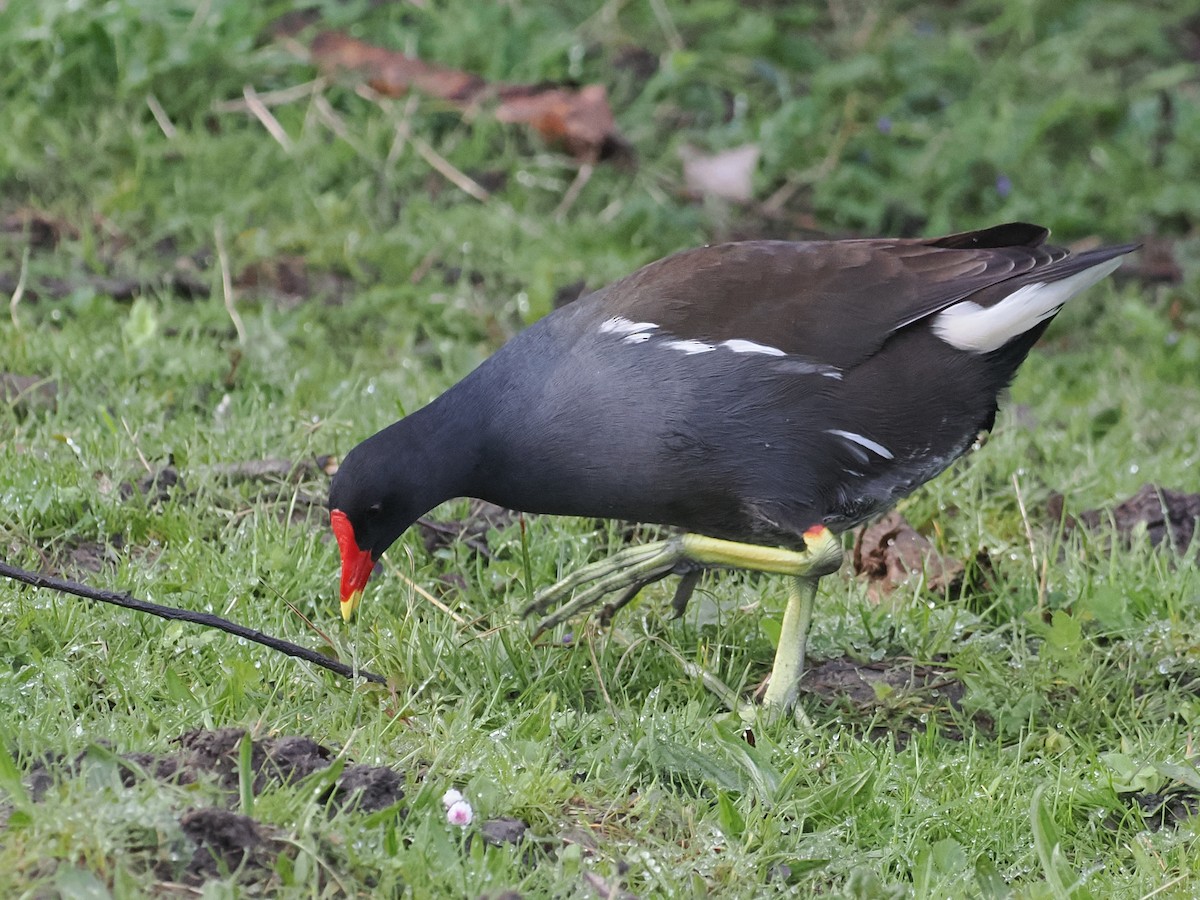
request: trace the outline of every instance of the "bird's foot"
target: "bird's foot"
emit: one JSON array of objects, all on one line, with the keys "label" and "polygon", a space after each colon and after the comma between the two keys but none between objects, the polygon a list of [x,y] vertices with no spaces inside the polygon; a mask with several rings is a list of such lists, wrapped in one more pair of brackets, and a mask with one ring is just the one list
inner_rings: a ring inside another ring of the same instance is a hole
[{"label": "bird's foot", "polygon": [[[685,535],[634,547],[574,571],[538,594],[522,613],[526,617],[554,610],[539,621],[535,635],[542,633],[596,605],[609,594],[621,592],[618,598],[605,606],[602,615],[607,618],[632,600],[641,589],[672,574],[680,574],[695,587],[690,573],[700,571],[700,567],[688,559],[684,546]],[[572,598],[572,593],[582,587]]]},{"label": "bird's foot", "polygon": [[522,612],[526,616],[551,612],[538,623],[536,634],[541,633],[595,606],[606,596],[620,592],[618,598],[603,607],[602,616],[606,618],[631,601],[643,587],[673,574],[682,576],[673,605],[677,614],[682,612],[701,572],[708,568],[736,568],[815,579],[836,569],[842,563],[841,543],[825,528],[817,527],[805,533],[806,547],[801,551],[747,544],[688,534],[627,549],[608,558],[580,568],[543,591]]}]

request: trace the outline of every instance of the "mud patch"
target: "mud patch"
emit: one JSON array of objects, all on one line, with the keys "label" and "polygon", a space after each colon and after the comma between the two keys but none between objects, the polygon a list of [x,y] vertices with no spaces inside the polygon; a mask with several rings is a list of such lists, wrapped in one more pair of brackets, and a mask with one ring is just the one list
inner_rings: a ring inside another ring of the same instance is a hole
[{"label": "mud patch", "polygon": [[353,280],[343,273],[314,271],[303,256],[284,255],[254,262],[245,267],[233,282],[241,292],[257,295],[270,300],[282,309],[291,309],[311,300],[321,300],[331,306],[341,306],[354,290]]},{"label": "mud patch", "polygon": [[169,465],[151,471],[136,482],[125,481],[120,484],[118,489],[121,500],[128,501],[135,496],[141,496],[149,507],[157,507],[168,501],[176,491],[186,492],[186,488],[175,466]]},{"label": "mud patch", "polygon": [[1131,808],[1137,811],[1148,828],[1152,830],[1172,829],[1181,826],[1200,814],[1200,791],[1186,786],[1172,786],[1161,792],[1141,792],[1125,797]]},{"label": "mud patch", "polygon": [[[251,775],[250,787],[254,796],[302,780],[330,768],[337,759],[337,752],[305,736],[290,736],[247,741],[244,729],[231,728],[188,732],[170,742],[177,749],[163,753],[135,752],[114,756],[122,786],[130,788],[147,779],[178,786],[207,782],[218,788],[218,804],[185,809],[178,816],[178,827],[189,844],[182,867],[158,861],[153,867],[158,878],[193,885],[238,871],[245,881],[260,882],[273,875],[277,858],[293,848],[274,828],[233,810],[241,802],[240,784],[244,771]],[[349,764],[334,777],[315,802],[329,808],[331,817],[339,812],[372,813],[402,804],[404,793],[401,774],[387,767]],[[109,755],[100,745],[70,760],[47,758],[33,768],[25,782],[31,798],[40,803],[57,782],[83,775],[90,757]],[[397,808],[397,816],[404,816],[404,809]]]},{"label": "mud patch", "polygon": [[[347,762],[333,749],[305,736],[255,738],[240,728],[189,731],[170,741],[166,751],[117,754],[98,743],[73,758],[49,755],[33,766],[24,783],[30,799],[40,804],[69,779],[94,779],[97,765],[110,767],[125,790],[152,784],[186,789],[167,794],[180,799],[170,814],[176,820],[179,830],[157,829],[148,844],[140,830],[136,852],[144,857],[146,869],[165,885],[197,887],[210,880],[234,878],[243,886],[268,893],[293,866],[299,845],[284,827],[268,824],[246,814],[246,788],[255,798],[280,788],[305,782],[301,789],[313,788],[312,802],[328,811],[329,816],[379,814],[401,820],[407,816],[403,774],[389,767]],[[479,822],[463,844],[467,848],[474,837],[490,847],[522,847],[527,855],[535,851],[527,822],[509,816]],[[338,824],[331,823],[329,840],[319,839],[319,852],[332,872],[344,863]],[[8,818],[0,809],[0,841]]]},{"label": "mud patch", "polygon": [[965,687],[950,669],[900,660],[860,663],[847,658],[836,658],[817,663],[805,673],[800,684],[801,691],[818,697],[828,706],[852,709],[856,718],[870,716],[876,720],[871,736],[894,735],[899,745],[904,745],[912,734],[923,732],[931,722],[938,722],[942,736],[955,740],[962,739],[961,730],[951,722],[953,714],[961,713]]},{"label": "mud patch", "polygon": [[[242,750],[246,732],[236,727],[212,731],[199,730],[186,733],[171,741],[179,750],[165,753],[133,752],[117,756],[122,783],[129,788],[144,777],[178,785],[188,785],[207,780],[219,788],[232,800],[238,794],[242,770]],[[249,741],[249,772],[252,776],[251,788],[255,797],[273,787],[295,783],[332,765],[338,755],[334,751],[302,735]],[[331,802],[333,806],[371,812],[399,803],[404,797],[400,775],[391,768],[352,764],[345,767],[336,781],[322,796],[322,802]],[[28,779],[31,796],[39,801],[57,776],[73,777],[81,771],[91,751],[85,751],[72,761],[46,760],[34,767]]]},{"label": "mud patch", "polygon": [[123,536],[113,534],[108,542],[70,539],[57,555],[55,565],[49,567],[52,574],[98,573],[107,568],[112,569],[118,565],[120,560],[119,553],[124,544]]},{"label": "mud patch", "polygon": [[1182,556],[1186,554],[1200,525],[1200,493],[1189,493],[1167,489],[1153,484],[1145,484],[1135,495],[1109,509],[1086,510],[1073,517],[1067,510],[1064,497],[1060,494],[1050,496],[1047,506],[1052,521],[1061,522],[1068,532],[1080,526],[1093,531],[1099,530],[1110,524],[1122,541],[1128,545],[1142,533],[1154,547],[1166,545]]},{"label": "mud patch", "polygon": [[483,823],[480,829],[480,834],[485,843],[495,846],[500,846],[506,844],[519,844],[525,837],[529,827],[524,821],[511,817],[501,817]]},{"label": "mud patch", "polygon": [[900,661],[871,663],[858,663],[846,658],[838,658],[820,662],[806,673],[801,683],[801,689],[819,697],[827,703],[848,702],[863,709],[879,706],[880,699],[901,692],[916,696],[923,696],[936,703],[960,704],[965,689],[949,669]]},{"label": "mud patch", "polygon": [[215,807],[192,810],[186,813],[179,820],[182,831],[196,847],[184,875],[187,883],[202,883],[208,879],[226,876],[244,866],[248,872],[269,870],[282,845],[268,836],[267,831],[252,818]]}]

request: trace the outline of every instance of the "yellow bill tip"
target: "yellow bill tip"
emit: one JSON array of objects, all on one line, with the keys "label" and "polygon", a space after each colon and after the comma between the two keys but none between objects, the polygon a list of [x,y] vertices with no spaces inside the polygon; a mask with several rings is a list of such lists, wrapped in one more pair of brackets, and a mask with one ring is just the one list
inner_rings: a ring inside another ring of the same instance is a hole
[{"label": "yellow bill tip", "polygon": [[344,621],[349,622],[362,599],[363,590],[355,590],[346,598],[342,599],[341,604],[341,614]]}]

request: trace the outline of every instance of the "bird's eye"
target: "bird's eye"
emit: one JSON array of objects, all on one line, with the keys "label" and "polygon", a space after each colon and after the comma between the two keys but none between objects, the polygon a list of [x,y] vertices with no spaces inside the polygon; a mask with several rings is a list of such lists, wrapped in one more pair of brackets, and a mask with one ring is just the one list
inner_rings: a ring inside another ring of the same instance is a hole
[{"label": "bird's eye", "polygon": [[372,518],[377,517],[382,511],[382,503],[376,502],[366,509],[367,515]]}]

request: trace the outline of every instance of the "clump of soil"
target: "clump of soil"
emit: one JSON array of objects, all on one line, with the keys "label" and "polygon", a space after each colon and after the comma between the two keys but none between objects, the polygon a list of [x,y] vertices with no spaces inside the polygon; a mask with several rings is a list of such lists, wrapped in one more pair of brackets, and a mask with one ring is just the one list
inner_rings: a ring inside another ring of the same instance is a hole
[{"label": "clump of soil", "polygon": [[[200,730],[185,733],[171,742],[180,748],[178,752],[165,754],[131,753],[120,758],[133,764],[123,772],[123,781],[128,787],[143,773],[157,779],[177,784],[189,784],[208,777],[226,792],[235,793],[239,788],[239,760],[245,731],[236,727],[212,731]],[[307,737],[288,736],[251,741],[252,791],[257,796],[270,786],[297,782],[329,766],[336,757],[336,752]],[[374,812],[403,800],[400,775],[390,768],[363,765],[348,765],[320,800],[339,808],[346,807],[364,812]]]},{"label": "clump of soil", "polygon": [[[819,697],[825,704],[852,711],[856,716],[882,718],[886,726],[877,724],[868,731],[871,738],[892,738],[900,748],[905,746],[914,734],[922,733],[932,722],[937,722],[941,736],[953,740],[963,740],[963,735],[955,720],[963,714],[962,702],[966,689],[952,669],[934,664],[928,665],[897,659],[874,662],[859,662],[846,658],[836,658],[814,663],[801,681],[801,691]],[[978,728],[986,732],[990,726],[985,717],[976,715],[973,719]]]},{"label": "clump of soil", "polygon": [[[251,776],[249,787],[255,797],[274,789],[302,781],[339,763],[338,752],[305,736],[254,738],[241,728],[190,731],[170,741],[166,752],[135,752],[117,755],[94,747],[73,758],[46,758],[33,767],[25,781],[30,797],[40,803],[57,782],[84,776],[90,758],[94,763],[97,754],[116,762],[122,784],[127,788],[149,780],[175,786],[205,783],[216,787],[218,800],[210,805],[193,805],[178,812],[179,836],[159,835],[159,841],[178,842],[182,852],[147,859],[147,869],[164,882],[195,886],[236,873],[239,882],[263,890],[278,878],[280,857],[296,858],[296,844],[282,829],[243,814],[241,778]],[[367,814],[393,810],[399,819],[406,816],[402,775],[391,767],[348,763],[334,776],[333,770],[317,784],[327,785],[315,801],[336,813]],[[478,823],[476,834],[487,846],[519,845],[534,849],[527,822],[512,817],[502,817]],[[195,799],[200,793],[186,790],[178,795]],[[3,834],[5,817],[0,809],[0,840]],[[249,766],[242,765],[248,751]]]},{"label": "clump of soil", "polygon": [[248,870],[269,870],[274,857],[280,849],[272,846],[273,840],[253,818],[216,807],[189,810],[179,820],[183,833],[195,844],[195,851],[186,868],[185,879],[191,883],[201,883],[209,878],[220,877],[243,866]]},{"label": "clump of soil", "polygon": [[1187,553],[1200,526],[1200,494],[1177,491],[1152,484],[1145,484],[1135,495],[1109,509],[1086,510],[1073,517],[1066,509],[1065,500],[1061,494],[1052,495],[1048,502],[1048,510],[1053,521],[1061,521],[1067,531],[1082,527],[1095,531],[1110,525],[1127,545],[1142,531],[1153,547],[1170,546],[1181,556]]},{"label": "clump of soil", "polygon": [[[230,808],[240,802],[239,787],[244,729],[229,728],[212,731],[198,730],[185,733],[171,742],[177,749],[163,753],[137,752],[118,756],[122,784],[129,788],[146,777],[178,786],[207,781],[221,789],[225,804],[185,809],[178,818],[180,829],[190,843],[191,856],[181,870],[163,871],[163,863],[154,868],[160,877],[195,885],[240,869],[254,881],[270,877],[277,856],[290,852],[290,844],[279,837],[276,830]],[[332,765],[338,753],[306,736],[250,739],[251,788],[255,797],[274,787],[298,782]],[[404,797],[401,774],[387,767],[348,763],[317,801],[334,809],[368,813],[399,805]],[[83,769],[89,750],[72,760],[48,759],[34,767],[27,780],[31,797],[39,802],[57,779],[78,775]]]}]

